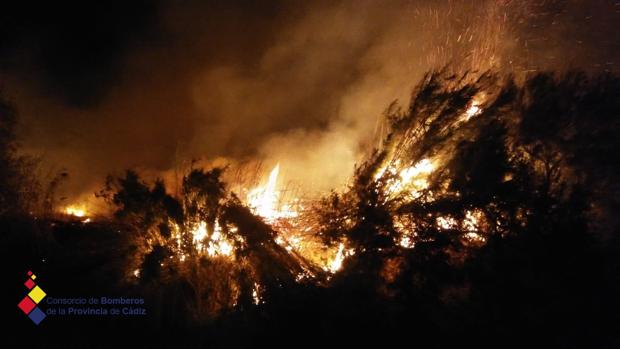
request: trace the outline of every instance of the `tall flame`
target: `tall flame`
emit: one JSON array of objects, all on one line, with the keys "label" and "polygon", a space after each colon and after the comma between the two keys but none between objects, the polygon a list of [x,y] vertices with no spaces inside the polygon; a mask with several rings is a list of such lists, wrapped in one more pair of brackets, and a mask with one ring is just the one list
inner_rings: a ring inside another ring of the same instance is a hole
[{"label": "tall flame", "polygon": [[275,218],[276,214],[276,205],[278,197],[278,193],[276,192],[277,178],[278,178],[280,165],[278,163],[271,171],[267,182],[265,186],[252,189],[248,194],[248,204],[253,210],[255,214],[267,218]]},{"label": "tall flame", "polygon": [[263,217],[268,221],[271,221],[282,218],[290,218],[295,217],[299,214],[288,205],[279,205],[279,193],[277,190],[277,183],[280,167],[279,162],[271,171],[266,184],[255,188],[249,191],[247,198],[248,205],[256,215]]}]

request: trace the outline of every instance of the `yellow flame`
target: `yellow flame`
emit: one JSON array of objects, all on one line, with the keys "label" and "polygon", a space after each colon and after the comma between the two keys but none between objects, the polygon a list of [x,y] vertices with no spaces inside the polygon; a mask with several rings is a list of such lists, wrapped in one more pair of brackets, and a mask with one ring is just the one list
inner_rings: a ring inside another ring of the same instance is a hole
[{"label": "yellow flame", "polygon": [[268,221],[271,221],[282,218],[288,218],[297,217],[298,213],[289,205],[284,204],[280,206],[278,202],[279,194],[277,190],[277,183],[280,166],[278,163],[270,173],[267,183],[263,186],[259,186],[249,191],[247,198],[247,202],[253,213],[264,218]]},{"label": "yellow flame", "polygon": [[473,104],[466,110],[466,114],[467,120],[481,112],[480,106]]},{"label": "yellow flame", "polygon": [[380,169],[375,176],[375,179],[379,179],[387,171],[397,178],[388,180],[387,192],[391,195],[395,195],[407,190],[414,196],[418,195],[419,191],[428,188],[429,184],[427,178],[435,169],[435,164],[429,159],[426,158],[421,160],[413,166],[398,171],[397,168],[400,164],[398,160],[392,165]]},{"label": "yellow flame", "polygon": [[193,241],[199,251],[202,251],[204,246],[204,239],[206,238],[207,234],[207,227],[206,222],[201,221],[192,231]]},{"label": "yellow flame", "polygon": [[64,209],[65,214],[80,218],[84,217],[88,214],[87,213],[86,209],[82,207],[71,205],[73,206],[69,206]]},{"label": "yellow flame", "polygon": [[192,232],[193,241],[196,246],[197,250],[201,252],[206,251],[209,256],[228,256],[232,255],[233,249],[232,243],[223,236],[221,232],[221,228],[218,222],[216,222],[213,232],[207,241],[207,236],[209,235],[206,222],[201,221],[194,228],[191,232]]},{"label": "yellow flame", "polygon": [[343,262],[345,257],[344,254],[344,244],[340,242],[339,246],[338,251],[334,259],[330,264],[328,268],[330,272],[334,273],[339,270],[342,266],[342,262]]},{"label": "yellow flame", "polygon": [[469,120],[473,117],[480,114],[482,112],[482,108],[480,107],[481,101],[484,97],[482,96],[477,96],[477,97],[473,99],[470,105],[466,110],[464,114],[460,117],[458,122],[465,122]]},{"label": "yellow flame", "polygon": [[213,234],[212,234],[209,243],[208,241],[207,253],[211,256],[223,255],[224,256],[230,256],[233,251],[233,246],[231,242],[224,238],[224,237],[221,233],[221,228],[218,222],[216,222]]},{"label": "yellow flame", "polygon": [[339,243],[338,250],[335,257],[323,268],[326,271],[328,271],[333,274],[340,270],[342,267],[343,261],[348,257],[354,254],[354,249],[345,249],[345,243]]}]

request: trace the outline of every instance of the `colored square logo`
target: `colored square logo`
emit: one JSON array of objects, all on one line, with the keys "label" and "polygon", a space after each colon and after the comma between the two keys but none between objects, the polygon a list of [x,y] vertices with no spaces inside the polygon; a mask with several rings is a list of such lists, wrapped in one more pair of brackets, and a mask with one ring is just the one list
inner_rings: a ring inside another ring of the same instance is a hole
[{"label": "colored square logo", "polygon": [[35,283],[30,279],[29,279],[24,283],[25,285],[28,289],[32,289],[35,285]]},{"label": "colored square logo", "polygon": [[46,315],[42,310],[37,307],[36,306],[28,316],[34,323],[38,325],[46,316]]},{"label": "colored square logo", "polygon": [[21,302],[19,302],[18,306],[25,314],[29,314],[36,305],[27,295]]},{"label": "colored square logo", "polygon": [[46,294],[39,286],[35,286],[29,293],[28,295],[34,302],[38,304],[46,295]]}]

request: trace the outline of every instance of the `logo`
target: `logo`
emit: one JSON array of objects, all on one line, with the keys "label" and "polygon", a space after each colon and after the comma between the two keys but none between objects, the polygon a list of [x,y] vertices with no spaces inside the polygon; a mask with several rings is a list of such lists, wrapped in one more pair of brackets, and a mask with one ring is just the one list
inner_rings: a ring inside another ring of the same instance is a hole
[{"label": "logo", "polygon": [[34,282],[37,276],[30,271],[26,274],[30,277],[24,284],[30,291],[17,305],[24,313],[26,315],[37,325],[46,317],[46,314],[39,308],[37,306],[40,302],[47,294]]}]

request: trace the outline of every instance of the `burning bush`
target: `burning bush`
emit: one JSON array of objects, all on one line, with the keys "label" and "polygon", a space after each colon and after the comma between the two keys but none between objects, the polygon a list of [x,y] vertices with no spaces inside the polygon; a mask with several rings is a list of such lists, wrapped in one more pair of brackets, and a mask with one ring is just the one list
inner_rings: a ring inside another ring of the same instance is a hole
[{"label": "burning bush", "polygon": [[137,251],[128,265],[127,274],[142,283],[161,283],[172,285],[182,281],[190,286],[193,303],[198,304],[196,317],[209,317],[237,307],[246,308],[266,301],[273,290],[287,287],[307,273],[315,275],[319,272],[316,267],[297,254],[291,253],[275,241],[278,235],[264,219],[256,215],[228,190],[221,179],[223,169],[215,168],[211,170],[194,169],[183,178],[182,196],[179,200],[167,194],[162,181],[157,181],[151,186],[140,180],[135,172],[129,170],[123,178],[108,178],[107,184],[101,195],[117,208],[115,216],[131,228],[133,242]]},{"label": "burning bush", "polygon": [[[390,131],[380,148],[356,168],[352,182],[344,191],[335,191],[314,202],[296,206],[291,203],[277,204],[277,165],[264,186],[234,194],[222,180],[223,169],[193,169],[183,178],[180,198],[169,195],[160,180],[149,186],[130,170],[123,178],[110,178],[105,194],[117,208],[116,216],[132,228],[136,252],[126,271],[130,278],[142,285],[166,286],[150,290],[162,302],[176,290],[192,304],[188,322],[241,309],[256,309],[257,304],[276,315],[291,304],[282,292],[293,292],[300,283],[310,289],[319,286],[330,290],[334,308],[349,312],[347,320],[354,327],[357,312],[374,311],[379,318],[406,319],[414,308],[417,322],[431,333],[459,332],[455,318],[493,326],[495,306],[514,317],[503,317],[497,333],[507,326],[522,328],[535,315],[557,320],[532,304],[545,301],[553,311],[561,312],[575,297],[586,297],[580,307],[594,306],[598,315],[605,313],[595,299],[597,290],[584,286],[566,291],[578,283],[597,285],[610,276],[591,273],[601,267],[601,251],[595,248],[595,234],[618,231],[612,212],[617,206],[618,155],[616,141],[619,80],[613,76],[591,77],[576,73],[560,76],[542,73],[519,79],[494,73],[451,75],[443,71],[428,74],[414,90],[408,109],[391,106],[386,113]],[[462,330],[475,337],[482,330],[468,325]],[[487,301],[501,294],[509,295],[508,300]],[[527,305],[513,308],[510,302]],[[342,315],[331,313],[336,320]]]},{"label": "burning bush", "polygon": [[[576,72],[561,77],[541,73],[517,82],[513,77],[487,73],[475,77],[471,74],[449,76],[444,71],[427,75],[414,90],[409,108],[405,110],[391,107],[388,113],[391,131],[381,148],[367,161],[357,168],[354,182],[346,192],[332,194],[317,205],[318,232],[328,244],[344,242],[350,255],[344,273],[363,274],[369,280],[377,280],[371,287],[385,291],[386,282],[394,287],[390,289],[408,297],[419,291],[454,295],[455,288],[467,293],[469,281],[463,279],[465,267],[481,253],[488,253],[489,244],[516,238],[551,236],[575,243],[597,231],[586,228],[600,218],[596,213],[617,206],[602,198],[601,193],[614,190],[613,182],[618,177],[617,166],[618,156],[609,150],[618,148],[613,135],[618,128],[619,101],[614,95],[619,89],[619,79],[609,76],[590,78]],[[585,193],[584,188],[595,189]],[[604,230],[616,230],[616,226]]]}]

